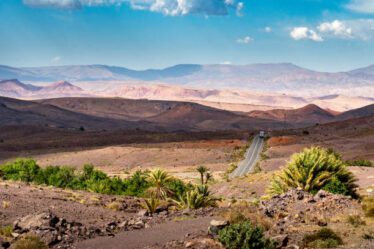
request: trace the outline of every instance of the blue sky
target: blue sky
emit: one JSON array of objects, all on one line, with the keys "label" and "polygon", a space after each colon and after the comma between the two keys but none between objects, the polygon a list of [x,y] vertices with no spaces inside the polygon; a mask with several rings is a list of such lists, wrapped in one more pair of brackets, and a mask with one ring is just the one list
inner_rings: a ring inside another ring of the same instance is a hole
[{"label": "blue sky", "polygon": [[135,69],[160,68],[182,63],[214,64],[225,63],[240,64],[278,62],[289,62],[312,69],[324,71],[341,71],[374,64],[374,0],[210,0],[0,0],[0,64],[14,66],[36,66],[90,64],[102,64],[123,66]]}]

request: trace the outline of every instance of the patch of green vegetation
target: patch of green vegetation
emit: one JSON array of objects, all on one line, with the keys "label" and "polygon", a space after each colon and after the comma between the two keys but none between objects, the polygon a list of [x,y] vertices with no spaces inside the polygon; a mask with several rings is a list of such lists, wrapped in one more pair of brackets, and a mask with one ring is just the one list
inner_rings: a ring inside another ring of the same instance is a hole
[{"label": "patch of green vegetation", "polygon": [[254,225],[248,221],[244,222],[230,225],[219,231],[218,240],[228,249],[251,249],[255,248],[262,249],[275,249],[277,244],[273,241],[265,237],[262,228]]},{"label": "patch of green vegetation", "polygon": [[360,217],[362,216],[356,215],[349,215],[347,219],[347,222],[353,226],[356,227],[358,227],[362,225],[364,225],[367,223]]},{"label": "patch of green vegetation", "polygon": [[338,246],[343,244],[342,240],[335,232],[328,228],[323,228],[312,234],[305,235],[303,239],[303,245],[304,247],[313,248],[334,248]]},{"label": "patch of green vegetation", "polygon": [[6,237],[12,237],[12,234],[13,230],[12,226],[8,225],[10,226],[5,226],[0,228],[0,235]]},{"label": "patch of green vegetation", "polygon": [[213,196],[209,190],[207,185],[199,185],[194,188],[194,189],[187,191],[182,195],[179,195],[175,201],[174,199],[174,202],[179,208],[184,209],[198,209],[204,207],[217,207],[218,203],[217,203],[220,199]]},{"label": "patch of green vegetation", "polygon": [[356,160],[350,160],[346,161],[346,164],[349,166],[355,166],[370,167],[374,167],[373,163],[369,160],[363,159],[358,159]]},{"label": "patch of green vegetation", "polygon": [[12,245],[12,248],[17,249],[48,249],[48,246],[38,237],[34,235],[27,235],[29,236],[25,236],[25,237],[18,240]]},{"label": "patch of green vegetation", "polygon": [[355,183],[356,180],[351,172],[347,168],[340,155],[328,149],[317,147],[313,147],[309,148],[305,148],[301,153],[297,153],[292,156],[291,160],[283,171],[273,177],[271,184],[268,190],[269,194],[280,194],[285,192],[291,188],[301,188],[308,192],[315,193],[322,189],[330,192],[348,195],[356,197],[355,189],[357,186]]},{"label": "patch of green vegetation", "polygon": [[[3,174],[3,178],[6,180],[20,181],[38,184],[43,184],[63,188],[78,190],[83,190],[90,191],[102,194],[128,195],[131,196],[144,196],[146,192],[152,185],[149,179],[149,171],[137,171],[131,176],[125,179],[122,179],[118,177],[110,177],[102,171],[94,169],[93,165],[85,165],[82,171],[80,172],[71,167],[63,166],[49,166],[45,168],[39,167],[33,159],[18,159],[13,162],[0,166],[0,170]],[[169,189],[175,193],[182,194],[190,187],[180,180],[171,177],[167,184]]]}]

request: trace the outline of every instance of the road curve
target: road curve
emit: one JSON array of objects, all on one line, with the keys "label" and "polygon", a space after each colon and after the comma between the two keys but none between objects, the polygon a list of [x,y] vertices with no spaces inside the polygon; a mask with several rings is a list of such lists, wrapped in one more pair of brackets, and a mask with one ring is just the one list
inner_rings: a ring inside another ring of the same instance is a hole
[{"label": "road curve", "polygon": [[237,168],[230,174],[230,178],[233,178],[243,176],[252,171],[257,162],[259,158],[259,156],[262,151],[264,144],[264,139],[258,135],[256,136],[255,136],[251,144],[251,145],[248,149],[245,154],[245,159],[240,162],[239,163]]}]

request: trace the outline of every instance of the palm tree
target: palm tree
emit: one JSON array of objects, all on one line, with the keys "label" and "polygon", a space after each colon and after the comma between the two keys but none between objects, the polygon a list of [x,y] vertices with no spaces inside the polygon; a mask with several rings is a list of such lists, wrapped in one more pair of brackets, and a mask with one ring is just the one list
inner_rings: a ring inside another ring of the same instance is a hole
[{"label": "palm tree", "polygon": [[141,205],[147,210],[150,215],[154,214],[160,203],[159,199],[152,197],[148,199],[144,199],[144,203]]},{"label": "palm tree", "polygon": [[151,186],[148,191],[149,191],[152,196],[160,199],[164,199],[174,193],[171,190],[168,185],[170,184],[173,179],[167,172],[160,169],[157,169],[153,171],[148,175],[147,179]]},{"label": "palm tree", "polygon": [[201,183],[203,186],[204,184],[204,176],[209,170],[208,168],[202,165],[196,168],[196,170],[200,173]]},{"label": "palm tree", "polygon": [[210,172],[206,172],[205,177],[205,184],[209,184],[207,183],[211,180],[213,180],[213,176]]},{"label": "palm tree", "polygon": [[185,192],[183,196],[178,196],[178,199],[174,201],[179,208],[188,209],[196,209],[204,207],[217,207],[217,203],[220,199],[213,196],[209,190],[207,185],[200,185],[198,186],[197,186],[193,189],[186,192]]},{"label": "palm tree", "polygon": [[305,148],[302,153],[295,154],[291,157],[291,161],[287,165],[280,174],[275,175],[271,182],[270,188],[267,190],[271,194],[278,194],[286,192],[290,188],[300,188],[308,192],[314,193],[323,188],[333,181],[338,181],[350,194],[354,194],[356,186],[355,182],[356,180],[350,171],[346,167],[343,161],[339,157],[327,150],[319,147]]}]

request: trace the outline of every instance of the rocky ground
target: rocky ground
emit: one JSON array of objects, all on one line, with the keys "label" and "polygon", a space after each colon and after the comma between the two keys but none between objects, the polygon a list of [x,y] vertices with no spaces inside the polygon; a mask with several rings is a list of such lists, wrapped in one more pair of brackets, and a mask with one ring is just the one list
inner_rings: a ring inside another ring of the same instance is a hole
[{"label": "rocky ground", "polygon": [[[169,206],[161,206],[153,216],[148,215],[141,205],[141,199],[130,197],[125,197],[101,195],[79,191],[75,192],[47,187],[40,187],[17,183],[2,182],[0,186],[0,199],[3,205],[0,209],[1,227],[8,225],[12,227],[11,235],[1,237],[0,242],[3,248],[8,248],[11,243],[24,236],[31,233],[40,237],[53,248],[81,248],[86,249],[101,248],[126,249],[145,248],[151,249],[182,248],[224,248],[214,238],[217,230],[228,224],[238,220],[249,219],[254,223],[265,228],[266,235],[278,241],[281,248],[298,248],[303,236],[324,227],[329,227],[338,233],[343,239],[345,248],[360,248],[367,249],[374,248],[374,240],[362,239],[366,235],[374,235],[374,220],[365,218],[359,201],[351,198],[320,191],[315,196],[300,190],[291,190],[284,194],[274,196],[270,199],[257,202],[249,202],[241,201],[229,203],[224,203],[218,208],[201,209],[194,211],[178,211]],[[364,221],[360,226],[353,226],[346,220],[351,216],[358,217]]]}]

